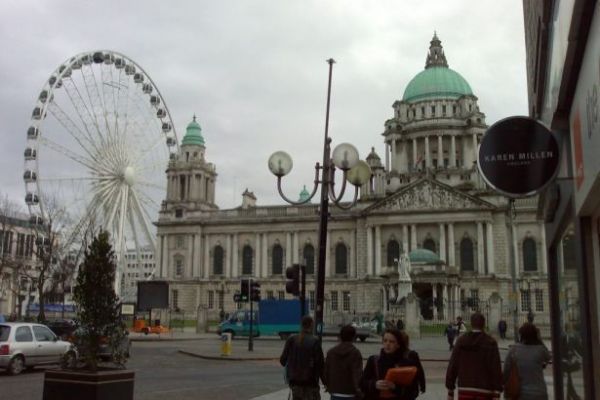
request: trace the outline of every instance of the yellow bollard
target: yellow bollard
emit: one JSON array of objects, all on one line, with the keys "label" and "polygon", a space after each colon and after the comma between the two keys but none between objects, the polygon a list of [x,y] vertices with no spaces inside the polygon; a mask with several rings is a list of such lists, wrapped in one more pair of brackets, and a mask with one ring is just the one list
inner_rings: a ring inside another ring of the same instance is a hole
[{"label": "yellow bollard", "polygon": [[221,355],[224,356],[230,356],[232,351],[232,335],[230,332],[226,332],[221,334]]}]

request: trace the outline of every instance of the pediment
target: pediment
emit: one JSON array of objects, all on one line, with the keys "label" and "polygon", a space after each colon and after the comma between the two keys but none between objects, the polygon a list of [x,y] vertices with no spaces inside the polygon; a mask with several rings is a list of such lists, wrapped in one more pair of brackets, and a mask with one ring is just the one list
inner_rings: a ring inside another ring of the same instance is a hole
[{"label": "pediment", "polygon": [[373,213],[395,211],[422,211],[455,210],[492,210],[496,208],[493,204],[468,194],[462,192],[438,181],[428,178],[424,178],[412,183],[365,209],[365,213]]}]

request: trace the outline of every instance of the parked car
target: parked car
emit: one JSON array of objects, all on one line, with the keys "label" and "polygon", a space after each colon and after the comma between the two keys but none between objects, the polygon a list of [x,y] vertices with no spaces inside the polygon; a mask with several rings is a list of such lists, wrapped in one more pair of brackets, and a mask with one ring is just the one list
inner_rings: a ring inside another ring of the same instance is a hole
[{"label": "parked car", "polygon": [[[109,342],[107,337],[104,336],[100,338],[100,343],[98,353],[98,357],[103,361],[112,361],[113,357]],[[80,336],[81,328],[76,328],[71,334],[68,339],[73,345],[78,354],[78,358],[82,358],[84,356],[83,352],[83,348],[81,345],[79,337]],[[128,333],[121,341],[118,346],[118,350],[123,352],[126,358],[130,357],[131,342],[130,341]]]},{"label": "parked car", "polygon": [[50,321],[46,324],[57,336],[63,340],[68,340],[68,337],[71,336],[77,327],[76,321],[69,319],[62,319],[60,320]]},{"label": "parked car", "polygon": [[34,323],[0,323],[0,368],[6,369],[10,375],[16,375],[20,373],[25,369],[40,365],[59,364],[64,355],[66,358],[66,362],[70,364],[75,362],[77,356],[71,343],[60,340],[47,326]]},{"label": "parked car", "polygon": [[[339,336],[341,328],[345,324],[330,325],[332,324],[325,324],[323,331],[323,336]],[[363,342],[369,337],[371,333],[369,328],[360,327],[355,324],[351,324],[356,328],[356,335],[355,339],[359,340]]]}]

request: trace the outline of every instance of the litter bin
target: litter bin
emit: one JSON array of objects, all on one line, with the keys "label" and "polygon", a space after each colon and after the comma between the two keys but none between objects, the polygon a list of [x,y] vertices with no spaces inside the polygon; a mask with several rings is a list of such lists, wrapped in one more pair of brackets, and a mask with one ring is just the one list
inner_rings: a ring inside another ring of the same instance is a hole
[{"label": "litter bin", "polygon": [[230,356],[232,351],[232,335],[230,332],[226,332],[221,334],[221,355],[224,356]]}]

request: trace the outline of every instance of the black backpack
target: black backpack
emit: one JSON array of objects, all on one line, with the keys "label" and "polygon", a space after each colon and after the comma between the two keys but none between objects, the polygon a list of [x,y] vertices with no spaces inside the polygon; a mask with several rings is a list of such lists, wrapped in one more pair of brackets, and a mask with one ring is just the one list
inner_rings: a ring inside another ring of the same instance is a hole
[{"label": "black backpack", "polygon": [[301,385],[306,384],[312,384],[318,375],[318,371],[315,371],[316,353],[316,347],[318,343],[317,339],[313,336],[309,335],[304,336],[302,343],[300,341],[300,336],[298,335],[291,338],[292,343],[287,363],[287,373],[288,381],[293,384],[297,384]]}]

